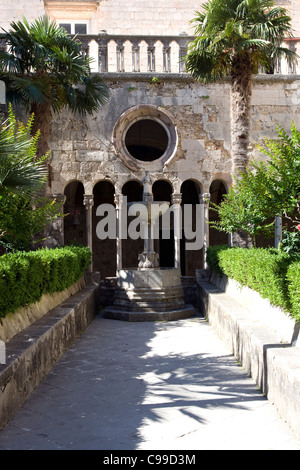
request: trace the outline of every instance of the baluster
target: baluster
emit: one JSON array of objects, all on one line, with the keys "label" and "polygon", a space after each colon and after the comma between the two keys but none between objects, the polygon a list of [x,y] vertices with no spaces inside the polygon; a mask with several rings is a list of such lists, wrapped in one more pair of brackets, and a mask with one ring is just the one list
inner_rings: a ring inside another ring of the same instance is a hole
[{"label": "baluster", "polygon": [[148,72],[155,72],[155,46],[153,45],[148,45],[147,52],[148,50]]},{"label": "baluster", "polygon": [[82,41],[81,46],[80,45],[82,53],[85,58],[88,57],[89,57],[89,43],[84,41]]},{"label": "baluster", "polygon": [[100,74],[108,71],[108,39],[104,37],[107,34],[102,32],[101,37],[100,36],[97,40],[98,46],[98,52],[99,70]]},{"label": "baluster", "polygon": [[169,46],[163,46],[163,70],[166,74],[167,73],[171,72],[171,59],[170,55],[171,47]]},{"label": "baluster", "polygon": [[135,72],[140,72],[140,49],[139,45],[135,44],[133,44],[132,47],[132,71]]},{"label": "baluster", "polygon": [[183,31],[183,32],[180,33],[180,40],[178,41],[179,47],[179,73],[184,73],[186,72],[185,61],[185,57],[187,53],[187,47],[188,49],[187,42],[187,38],[186,40],[187,34],[187,33]]},{"label": "baluster", "polygon": [[[288,74],[295,74],[296,72],[296,62],[294,61],[293,60],[292,64],[288,64]],[[287,41],[287,43],[288,47],[291,51],[296,52],[296,44],[292,41]]]},{"label": "baluster", "polygon": [[281,61],[278,57],[276,60],[275,58],[274,70],[274,74],[280,74],[281,72]]},{"label": "baluster", "polygon": [[124,48],[123,44],[117,44],[116,53],[117,51],[117,71],[119,72],[123,72],[125,71],[124,66]]}]

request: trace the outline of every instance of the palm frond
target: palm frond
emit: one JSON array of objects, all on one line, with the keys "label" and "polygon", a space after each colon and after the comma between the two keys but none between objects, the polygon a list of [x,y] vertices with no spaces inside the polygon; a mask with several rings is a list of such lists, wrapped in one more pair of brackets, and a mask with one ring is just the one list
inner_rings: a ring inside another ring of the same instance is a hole
[{"label": "palm frond", "polygon": [[196,39],[190,42],[186,58],[186,67],[193,77],[206,82],[227,76],[230,68],[230,57],[234,58],[236,63],[238,53],[241,54],[241,61],[246,51],[251,57],[252,68],[249,73],[255,73],[259,64],[263,65],[267,70],[272,68],[275,59],[284,57],[290,65],[299,58],[296,53],[280,45],[284,38],[291,36],[291,19],[284,8],[280,6],[274,6],[274,0],[210,0],[203,5],[202,11],[197,13],[194,19]]},{"label": "palm frond", "polygon": [[23,103],[30,108],[32,104],[42,104],[50,99],[52,109],[58,111],[69,104],[72,110],[84,112],[93,112],[98,107],[107,101],[108,91],[106,86],[99,76],[91,76],[90,69],[91,60],[82,53],[79,41],[69,36],[64,29],[58,26],[45,15],[37,19],[30,24],[25,18],[21,21],[11,23],[11,30],[3,32],[0,36],[6,46],[7,51],[0,55],[0,78],[4,80],[7,86],[7,92],[9,99],[15,102]]}]

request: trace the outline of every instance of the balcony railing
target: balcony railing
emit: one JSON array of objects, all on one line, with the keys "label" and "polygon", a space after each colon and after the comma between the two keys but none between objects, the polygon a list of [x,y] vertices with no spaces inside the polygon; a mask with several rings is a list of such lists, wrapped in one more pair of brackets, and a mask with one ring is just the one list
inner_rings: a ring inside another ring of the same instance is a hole
[{"label": "balcony railing", "polygon": [[[152,73],[175,74],[182,74],[186,73],[184,60],[189,42],[194,38],[184,33],[178,36],[146,36],[109,35],[104,31],[97,35],[78,35],[77,37],[80,41],[82,50],[85,54],[94,59],[91,66],[92,72],[109,73]],[[286,75],[293,74],[300,74],[300,63],[291,65],[290,67],[284,59],[275,63],[273,70],[269,73]],[[284,40],[285,46],[294,51],[300,56],[300,38],[293,38]],[[4,47],[0,44],[0,49]]]},{"label": "balcony railing", "polygon": [[[94,72],[107,73],[154,73],[175,74],[186,73],[184,59],[187,51],[188,43],[194,38],[184,33],[178,36],[141,36],[109,35],[104,31],[97,35],[82,35],[77,37],[82,43],[82,50],[91,57],[95,59],[91,68]],[[273,74],[300,74],[300,63],[297,65],[289,66],[284,59],[274,64]],[[297,52],[300,57],[300,38],[294,38],[285,40],[285,46]]]},{"label": "balcony railing", "polygon": [[82,43],[82,49],[85,53],[94,58],[94,62],[92,66],[93,71],[103,73],[107,72],[124,73],[151,73],[155,72],[162,73],[185,73],[184,57],[186,53],[188,43],[192,38],[184,34],[180,36],[139,36],[109,35],[103,32],[102,34],[96,35],[77,36]]}]

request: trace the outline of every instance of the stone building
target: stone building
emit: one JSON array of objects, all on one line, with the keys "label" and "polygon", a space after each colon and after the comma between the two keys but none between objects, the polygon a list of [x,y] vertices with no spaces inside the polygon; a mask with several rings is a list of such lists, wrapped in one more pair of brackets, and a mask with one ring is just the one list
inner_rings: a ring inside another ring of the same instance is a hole
[{"label": "stone building", "polygon": [[[232,164],[230,150],[229,86],[226,82],[208,85],[195,82],[185,71],[181,58],[193,33],[190,21],[201,6],[202,0],[154,0],[147,2],[140,0],[25,0],[0,0],[0,26],[7,29],[11,21],[25,17],[30,21],[45,13],[70,32],[79,34],[85,51],[95,58],[92,71],[101,73],[110,91],[110,101],[95,114],[85,118],[65,112],[53,116],[51,144],[51,170],[50,193],[61,200],[67,217],[53,224],[49,233],[49,245],[76,242],[89,245],[93,252],[93,269],[101,272],[101,277],[114,276],[117,268],[137,266],[137,254],[142,251],[142,240],[99,240],[96,234],[97,208],[102,203],[113,204],[119,212],[123,201],[140,201],[142,196],[141,182],[147,169],[153,178],[154,199],[180,205],[205,203],[204,194],[210,194],[211,201],[219,201],[232,182]],[[255,77],[252,101],[251,145],[256,156],[255,144],[267,137],[276,137],[276,123],[289,130],[292,119],[300,127],[300,78],[297,68],[290,69],[282,63],[277,65],[274,75],[259,75]],[[193,276],[196,269],[203,267],[203,250],[193,251],[186,250],[186,240],[163,239],[161,232],[155,246],[160,255],[161,266],[180,266],[183,276]],[[283,0],[279,3],[288,8],[293,20],[294,38],[287,43],[300,53],[300,5],[298,0]],[[206,232],[206,243],[227,243],[227,237],[212,230]]]}]

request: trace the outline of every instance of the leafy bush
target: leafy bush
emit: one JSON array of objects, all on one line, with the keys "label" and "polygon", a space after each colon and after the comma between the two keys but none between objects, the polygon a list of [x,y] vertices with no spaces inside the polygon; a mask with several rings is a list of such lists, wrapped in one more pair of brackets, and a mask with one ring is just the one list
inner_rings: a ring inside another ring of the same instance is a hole
[{"label": "leafy bush", "polygon": [[[249,249],[241,248],[232,248],[224,249],[224,247],[212,247],[213,249],[208,248],[208,252],[213,251],[215,260],[218,259],[219,268],[219,272],[239,282],[242,286],[246,286],[260,293],[263,298],[268,298],[272,304],[279,306],[286,310],[290,310],[290,302],[288,292],[288,287],[286,279],[286,275],[289,265],[292,261],[291,257],[285,253],[281,253],[274,249],[253,248]],[[214,269],[213,265],[209,266]]]},{"label": "leafy bush", "polygon": [[49,156],[37,157],[39,136],[39,131],[35,136],[31,136],[34,119],[33,114],[26,125],[17,121],[11,106],[9,104],[9,117],[3,123],[0,118],[0,248],[1,254],[4,252],[29,251],[41,235],[47,224],[61,216],[60,203],[53,199],[42,195],[47,177],[47,171],[45,162]]},{"label": "leafy bush", "polygon": [[283,230],[283,235],[282,240],[279,246],[279,250],[286,253],[291,254],[289,255],[299,256],[300,252],[300,234],[299,232],[300,228],[300,224],[298,224],[297,227],[297,232],[296,230],[292,231]]},{"label": "leafy bush", "polygon": [[219,253],[223,250],[230,249],[228,245],[218,245],[216,246],[212,246],[208,247],[207,254],[207,262],[210,268],[211,269],[216,272],[224,274],[226,273],[223,273],[219,263]]},{"label": "leafy bush", "polygon": [[300,261],[292,263],[289,267],[287,272],[288,290],[290,300],[291,308],[291,313],[296,320],[300,321]]},{"label": "leafy bush", "polygon": [[61,248],[49,249],[44,249],[28,252],[20,252],[3,255],[0,259],[0,318],[5,316],[8,313],[13,313],[19,308],[38,301],[43,294],[62,291],[70,286],[80,278],[90,263],[91,253],[87,247],[70,246]]}]

